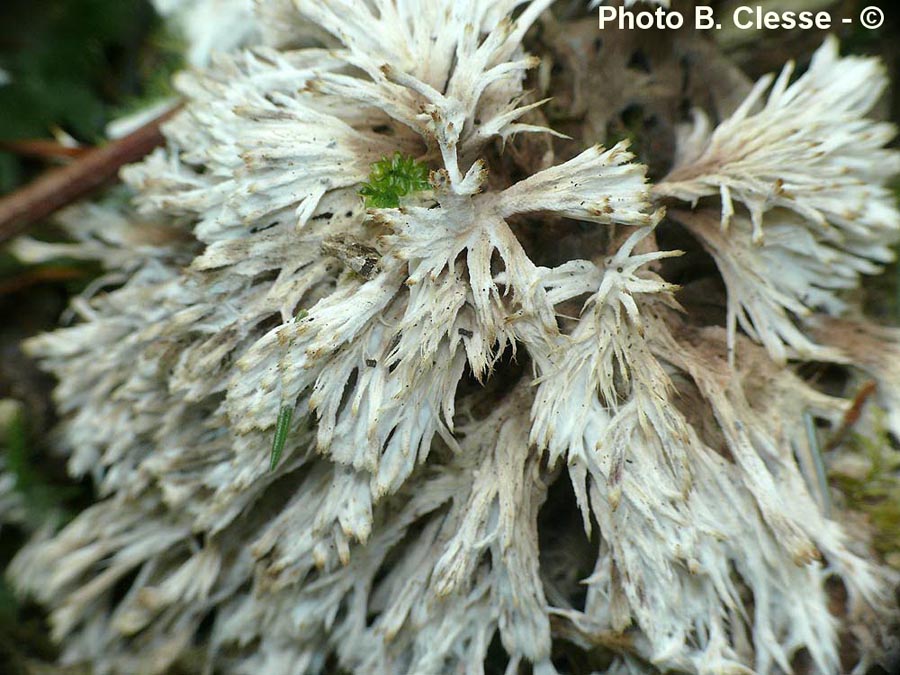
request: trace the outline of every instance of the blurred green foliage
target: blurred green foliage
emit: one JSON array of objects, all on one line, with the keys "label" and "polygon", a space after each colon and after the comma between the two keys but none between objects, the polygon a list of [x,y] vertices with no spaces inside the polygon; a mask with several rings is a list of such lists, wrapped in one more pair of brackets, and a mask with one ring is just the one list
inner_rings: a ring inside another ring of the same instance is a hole
[{"label": "blurred green foliage", "polygon": [[873,437],[854,433],[846,447],[858,460],[858,469],[852,472],[832,472],[831,479],[844,495],[848,508],[866,514],[874,530],[873,545],[880,555],[895,567],[900,567],[900,455],[886,428],[883,411],[876,412],[876,432]]},{"label": "blurred green foliage", "polygon": [[4,0],[0,14],[0,65],[11,77],[11,83],[0,88],[0,138],[21,138],[45,136],[53,124],[62,127],[81,140],[97,141],[107,120],[105,105],[137,91],[134,46],[141,41],[153,16],[144,0]]},{"label": "blurred green foliage", "polygon": [[25,415],[20,410],[9,422],[7,428],[3,430],[5,436],[3,446],[7,471],[15,478],[17,491],[23,500],[28,529],[37,529],[50,522],[60,523],[70,519],[73,515],[66,505],[66,501],[81,495],[82,490],[73,485],[56,485],[40,471],[35,461],[33,436],[29,431]]},{"label": "blurred green foliage", "polygon": [[[170,74],[180,63],[180,45],[163,32],[160,21],[147,0],[0,0],[0,67],[10,80],[0,87],[0,140],[50,137],[53,128],[61,129],[83,143],[93,144],[102,141],[104,126],[122,111],[136,107],[133,102],[166,94]],[[0,193],[11,190],[29,176],[29,165],[8,153],[0,153]]]}]

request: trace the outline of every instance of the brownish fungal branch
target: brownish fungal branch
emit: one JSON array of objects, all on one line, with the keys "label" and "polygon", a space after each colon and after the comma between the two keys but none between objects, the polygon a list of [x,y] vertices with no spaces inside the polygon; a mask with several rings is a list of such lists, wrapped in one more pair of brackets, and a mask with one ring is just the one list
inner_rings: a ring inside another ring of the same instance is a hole
[{"label": "brownish fungal branch", "polygon": [[46,218],[58,210],[86,196],[115,178],[121,167],[138,160],[164,142],[159,126],[181,109],[176,106],[133,132],[102,147],[89,151],[68,165],[49,171],[22,188],[0,199],[0,245],[22,233],[32,224]]}]

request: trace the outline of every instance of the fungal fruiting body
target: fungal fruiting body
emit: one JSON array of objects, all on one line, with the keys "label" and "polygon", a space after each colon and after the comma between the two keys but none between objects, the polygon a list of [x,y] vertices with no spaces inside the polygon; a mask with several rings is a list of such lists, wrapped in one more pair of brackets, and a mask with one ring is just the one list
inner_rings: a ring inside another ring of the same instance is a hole
[{"label": "fungal fruiting body", "polygon": [[[851,291],[890,260],[900,221],[887,181],[899,168],[891,126],[868,117],[887,81],[876,59],[840,56],[834,39],[826,40],[802,76],[764,77],[732,111],[698,112],[679,138],[670,172],[653,184],[625,141],[603,145],[555,130],[535,87],[554,95],[553,73],[524,47],[553,34],[549,0],[298,0],[257,2],[259,44],[216,57],[209,68],[180,74],[176,82],[188,105],[164,129],[168,145],[123,172],[137,207],[82,207],[66,216],[76,250],[104,261],[110,275],[73,304],[78,323],[28,340],[27,349],[58,377],[62,440],[72,474],[92,477],[99,500],[57,533],[34,540],[12,563],[15,582],[47,604],[65,662],[88,662],[96,673],[163,672],[199,642],[207,666],[221,673],[405,673],[496,672],[493,640],[509,673],[530,662],[537,673],[571,672],[564,653],[607,654],[605,672],[779,673],[804,649],[815,672],[839,673],[839,631],[857,635],[861,670],[880,650],[891,610],[892,573],[877,561],[839,503],[826,517],[819,483],[795,459],[817,452],[804,419],[838,427],[853,398],[806,380],[803,362],[825,363],[873,378],[892,433],[900,435],[897,331],[874,327],[857,314]],[[681,252],[661,245],[672,232],[710,257],[725,287],[679,288],[671,278]],[[828,579],[846,587],[846,613],[829,614]],[[50,244],[19,241],[22,257],[57,254]]]}]

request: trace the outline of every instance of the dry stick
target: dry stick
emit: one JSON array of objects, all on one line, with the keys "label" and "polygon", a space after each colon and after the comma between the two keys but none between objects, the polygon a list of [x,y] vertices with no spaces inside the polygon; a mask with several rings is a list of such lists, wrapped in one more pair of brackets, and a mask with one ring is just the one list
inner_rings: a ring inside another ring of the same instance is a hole
[{"label": "dry stick", "polygon": [[851,406],[844,415],[841,426],[836,431],[823,448],[823,452],[828,452],[838,446],[844,439],[852,427],[857,423],[861,416],[863,407],[868,398],[877,392],[877,384],[873,381],[869,381],[864,383],[854,398]]},{"label": "dry stick", "polygon": [[31,224],[46,218],[59,209],[87,195],[116,177],[121,166],[137,161],[164,142],[159,126],[182,107],[176,106],[133,132],[102,147],[91,150],[70,164],[47,172],[27,185],[0,200],[0,245],[25,231]]},{"label": "dry stick", "polygon": [[825,517],[830,518],[831,510],[831,502],[829,496],[829,486],[827,472],[823,456],[841,444],[851,429],[860,419],[865,401],[877,391],[877,384],[873,381],[868,381],[861,388],[854,398],[852,404],[845,413],[840,426],[823,447],[819,445],[813,416],[808,410],[803,413],[803,420],[807,437],[809,453],[798,450],[797,456],[805,473],[815,473],[815,484],[812,483],[812,475],[808,478],[810,489],[815,492]]},{"label": "dry stick", "polygon": [[81,146],[75,147],[66,146],[54,140],[38,139],[4,140],[0,141],[0,151],[8,152],[19,155],[45,160],[70,160],[81,157],[90,152],[94,148]]},{"label": "dry stick", "polygon": [[75,267],[48,267],[44,268],[31,268],[24,273],[14,277],[0,280],[0,297],[20,292],[32,286],[44,283],[50,283],[83,279],[89,274],[86,270]]}]

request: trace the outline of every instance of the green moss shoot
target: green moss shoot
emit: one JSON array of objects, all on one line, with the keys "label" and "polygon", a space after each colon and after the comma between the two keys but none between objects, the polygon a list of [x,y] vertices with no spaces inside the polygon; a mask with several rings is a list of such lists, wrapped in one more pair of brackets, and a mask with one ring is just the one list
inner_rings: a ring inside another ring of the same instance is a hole
[{"label": "green moss shoot", "polygon": [[392,158],[385,157],[373,164],[369,177],[369,181],[360,189],[359,194],[364,197],[365,205],[370,208],[397,208],[400,203],[400,198],[407,195],[429,189],[428,169],[426,165],[415,161],[412,157],[396,152]]}]

